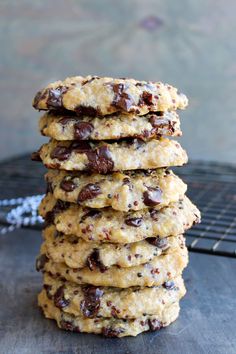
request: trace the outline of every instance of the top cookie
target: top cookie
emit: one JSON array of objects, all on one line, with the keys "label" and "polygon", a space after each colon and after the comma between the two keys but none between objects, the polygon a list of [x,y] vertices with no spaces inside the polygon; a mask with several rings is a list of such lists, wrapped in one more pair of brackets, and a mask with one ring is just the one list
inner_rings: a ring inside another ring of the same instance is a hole
[{"label": "top cookie", "polygon": [[164,111],[168,110],[185,109],[188,104],[188,100],[186,96],[178,91],[175,87],[159,82],[155,82],[137,81],[133,79],[115,79],[107,77],[88,76],[86,77],[77,76],[68,78],[63,81],[59,81],[52,83],[37,93],[33,101],[33,107],[40,110],[59,110],[64,109],[76,112],[79,115],[88,115],[92,116],[99,115],[107,115],[115,112],[134,113],[138,115],[143,115],[149,112]]}]

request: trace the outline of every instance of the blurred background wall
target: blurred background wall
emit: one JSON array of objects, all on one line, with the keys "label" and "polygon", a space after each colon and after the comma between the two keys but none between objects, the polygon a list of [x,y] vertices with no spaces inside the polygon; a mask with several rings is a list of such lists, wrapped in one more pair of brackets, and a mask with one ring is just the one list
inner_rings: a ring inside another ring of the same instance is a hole
[{"label": "blurred background wall", "polygon": [[190,98],[190,105],[186,112],[181,112],[184,135],[181,141],[192,159],[236,162],[236,122],[235,118],[236,86],[236,23],[235,19],[236,5],[235,0],[183,0],[179,1],[169,0],[99,0],[94,1],[84,0],[0,0],[0,159],[6,158],[35,150],[44,140],[37,131],[37,119],[39,114],[31,108],[31,101],[36,91],[51,81],[77,74],[83,75],[92,74],[120,77],[131,77],[147,80],[162,80],[176,86]]}]

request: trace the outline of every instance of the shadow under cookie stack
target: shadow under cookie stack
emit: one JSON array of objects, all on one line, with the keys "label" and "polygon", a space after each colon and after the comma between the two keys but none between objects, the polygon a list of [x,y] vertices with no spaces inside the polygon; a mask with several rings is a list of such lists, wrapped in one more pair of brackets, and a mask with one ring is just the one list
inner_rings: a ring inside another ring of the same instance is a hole
[{"label": "shadow under cookie stack", "polygon": [[43,271],[44,285],[38,299],[39,303],[46,317],[56,320],[59,327],[70,331],[96,333],[111,337],[134,336],[148,330],[155,331],[170,324],[178,317],[180,300],[186,293],[182,273],[188,262],[188,254],[183,233],[195,223],[200,222],[200,212],[185,195],[187,185],[167,167],[180,166],[187,162],[187,155],[178,142],[162,136],[181,136],[178,109],[184,109],[188,103],[187,98],[173,87],[166,84],[123,79],[104,78],[88,76],[71,78],[51,84],[36,95],[33,104],[36,109],[48,111],[40,118],[40,132],[52,139],[31,157],[42,162],[49,169],[46,175],[47,192],[39,208],[40,215],[45,219],[44,240],[37,262],[37,269]]}]

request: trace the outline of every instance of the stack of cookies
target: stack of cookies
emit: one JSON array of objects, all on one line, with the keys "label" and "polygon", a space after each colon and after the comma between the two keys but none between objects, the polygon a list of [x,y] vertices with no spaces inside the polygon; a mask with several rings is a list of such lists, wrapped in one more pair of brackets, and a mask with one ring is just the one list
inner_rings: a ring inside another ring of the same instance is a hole
[{"label": "stack of cookies", "polygon": [[187,155],[178,142],[162,136],[181,136],[179,117],[175,110],[185,108],[188,102],[186,97],[168,84],[121,79],[103,78],[93,76],[83,77],[78,76],[50,84],[36,95],[33,104],[36,109],[48,111],[40,118],[40,130],[43,135],[50,137],[50,141],[33,154],[33,159],[42,161],[49,170],[46,175],[47,191],[38,211],[45,220],[44,239],[37,262],[37,269],[43,271],[44,285],[39,297],[39,304],[47,318],[55,319],[59,327],[71,331],[97,333],[112,337],[134,336],[148,330],[157,330],[168,325],[178,317],[180,300],[187,292],[181,275],[189,260],[183,233],[201,218],[199,211],[185,195],[187,185],[167,167],[180,166],[187,162]]}]

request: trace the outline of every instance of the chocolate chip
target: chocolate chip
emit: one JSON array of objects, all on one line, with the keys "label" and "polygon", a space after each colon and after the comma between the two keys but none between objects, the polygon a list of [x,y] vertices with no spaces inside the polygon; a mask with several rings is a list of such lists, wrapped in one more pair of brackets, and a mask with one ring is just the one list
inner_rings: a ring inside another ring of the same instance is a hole
[{"label": "chocolate chip", "polygon": [[45,265],[49,260],[46,254],[42,254],[38,256],[36,260],[36,270],[39,271],[43,270]]},{"label": "chocolate chip", "polygon": [[167,290],[171,290],[175,288],[175,283],[172,281],[167,281],[163,283],[163,287],[167,289]]},{"label": "chocolate chip", "polygon": [[54,148],[51,153],[50,156],[53,160],[54,158],[58,159],[59,161],[63,161],[68,159],[71,153],[70,149],[64,146],[58,146]]},{"label": "chocolate chip", "polygon": [[50,211],[46,213],[45,218],[44,216],[45,227],[47,227],[53,224],[54,222],[55,215],[53,211]]},{"label": "chocolate chip", "polygon": [[86,153],[86,154],[91,151],[92,151],[92,148],[89,142],[87,141],[75,141],[71,143],[70,147],[71,151],[73,150],[79,153]]},{"label": "chocolate chip", "polygon": [[154,209],[151,209],[149,210],[151,218],[156,221],[158,221],[158,219],[159,211]]},{"label": "chocolate chip", "polygon": [[153,245],[157,247],[162,249],[166,249],[168,247],[168,243],[167,238],[153,237],[149,238],[146,239],[146,240],[148,243]]},{"label": "chocolate chip", "polygon": [[80,333],[80,330],[78,326],[74,326],[73,322],[69,321],[61,320],[60,323],[60,327],[63,329],[68,330],[74,332]]},{"label": "chocolate chip", "polygon": [[78,196],[77,202],[80,203],[90,199],[92,199],[101,194],[101,190],[100,186],[96,183],[94,184],[90,183],[86,185],[81,189],[81,190]]},{"label": "chocolate chip", "polygon": [[133,97],[126,92],[125,91],[127,88],[127,86],[123,84],[113,84],[114,98],[112,104],[112,106],[125,111],[130,111],[130,109],[135,102],[134,103]]},{"label": "chocolate chip", "polygon": [[63,94],[67,92],[68,88],[64,86],[58,86],[58,87],[54,89],[50,88],[48,90],[47,107],[49,109],[56,109],[61,108],[63,107],[62,100]]},{"label": "chocolate chip", "polygon": [[94,129],[94,125],[88,122],[79,122],[74,125],[74,139],[79,140],[85,140],[89,138],[91,134]]},{"label": "chocolate chip", "polygon": [[119,336],[119,334],[123,333],[125,329],[121,328],[114,329],[110,327],[104,327],[102,330],[102,334],[107,337],[111,337],[114,338]]},{"label": "chocolate chip", "polygon": [[96,218],[101,217],[102,213],[102,212],[96,209],[92,209],[90,210],[81,217],[81,221],[83,222],[84,221],[88,218],[90,217],[92,218]]},{"label": "chocolate chip", "polygon": [[78,116],[90,116],[94,117],[100,115],[100,110],[90,106],[84,106],[80,105],[75,108],[75,111]]},{"label": "chocolate chip", "polygon": [[130,226],[136,227],[140,227],[142,224],[143,219],[141,217],[139,218],[129,218],[125,219],[125,223]]},{"label": "chocolate chip", "polygon": [[151,331],[155,331],[160,330],[163,326],[162,322],[161,322],[156,319],[150,319],[148,320],[149,328]]},{"label": "chocolate chip", "polygon": [[65,178],[65,179],[61,181],[60,185],[61,189],[62,189],[67,192],[71,192],[76,188],[76,184],[71,180]]},{"label": "chocolate chip", "polygon": [[96,268],[99,268],[102,273],[106,271],[108,269],[104,265],[100,260],[99,253],[98,249],[94,249],[94,250],[87,259],[87,265],[91,271],[96,270]]},{"label": "chocolate chip", "polygon": [[157,127],[161,127],[165,126],[164,122],[166,122],[162,119],[161,119],[156,115],[152,115],[149,119],[150,124],[155,128]]},{"label": "chocolate chip", "polygon": [[96,79],[99,79],[99,76],[93,76],[88,80],[86,80],[82,82],[82,86],[87,85],[85,84],[90,83]]},{"label": "chocolate chip", "polygon": [[90,171],[102,174],[105,174],[112,171],[114,167],[114,163],[111,156],[108,146],[102,146],[92,151],[90,151],[86,152],[89,162],[87,167]]},{"label": "chocolate chip", "polygon": [[154,206],[161,203],[162,199],[162,192],[160,188],[156,187],[157,188],[149,187],[148,186],[148,190],[143,193],[143,200],[145,205],[148,206]]},{"label": "chocolate chip", "polygon": [[76,121],[77,120],[70,116],[67,117],[62,117],[61,120],[60,118],[58,122],[62,125],[66,125],[67,123]]},{"label": "chocolate chip", "polygon": [[84,298],[81,302],[80,304],[80,308],[83,314],[86,318],[91,318],[96,317],[99,311],[100,305],[100,298],[101,298],[103,294],[103,290],[97,287],[93,286],[88,286],[83,288]]},{"label": "chocolate chip", "polygon": [[153,104],[152,103],[153,96],[150,92],[146,91],[145,90],[142,94],[140,101],[141,101],[141,104],[145,104],[149,106]]},{"label": "chocolate chip", "polygon": [[40,155],[39,151],[35,151],[37,152],[33,152],[31,155],[31,159],[32,161],[36,161],[41,162],[42,160],[40,156]]},{"label": "chocolate chip", "polygon": [[65,287],[66,286],[62,285],[57,290],[54,295],[54,302],[55,306],[61,309],[67,307],[69,305],[70,301],[69,299],[65,299],[64,295],[64,291]]},{"label": "chocolate chip", "polygon": [[38,91],[34,98],[33,103],[33,107],[37,109],[38,107],[39,102],[46,97],[46,91]]}]

